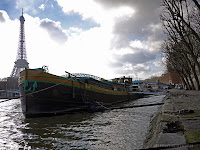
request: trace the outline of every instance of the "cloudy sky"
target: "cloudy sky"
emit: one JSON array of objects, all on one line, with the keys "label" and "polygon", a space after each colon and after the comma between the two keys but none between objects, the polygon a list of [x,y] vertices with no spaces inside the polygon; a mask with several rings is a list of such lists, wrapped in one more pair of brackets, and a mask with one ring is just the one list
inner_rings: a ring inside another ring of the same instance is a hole
[{"label": "cloudy sky", "polygon": [[19,19],[23,7],[25,20],[25,32],[27,57],[30,68],[37,68],[45,65],[49,67],[49,72],[58,75],[64,75],[66,71],[73,73],[84,73],[91,74],[108,79],[124,76],[130,76],[135,79],[139,78],[144,79],[152,75],[158,74],[162,72],[164,68],[161,62],[161,56],[160,49],[163,39],[163,33],[161,23],[159,19],[160,11],[160,6],[161,0],[0,0],[0,49],[1,54],[0,63],[0,78],[10,76],[16,59],[19,37],[19,28],[20,24]]}]

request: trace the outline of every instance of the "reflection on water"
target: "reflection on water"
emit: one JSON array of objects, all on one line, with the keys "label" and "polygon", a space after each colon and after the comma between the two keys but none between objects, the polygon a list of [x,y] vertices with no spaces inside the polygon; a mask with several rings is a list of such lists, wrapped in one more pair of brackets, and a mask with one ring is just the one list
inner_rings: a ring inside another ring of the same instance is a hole
[{"label": "reflection on water", "polygon": [[[143,143],[147,129],[149,125],[150,118],[157,110],[159,106],[155,106],[138,108],[132,108],[117,110],[108,111],[95,113],[79,112],[60,116],[48,117],[25,119],[21,112],[19,99],[16,99],[5,102],[0,103],[0,135],[0,147],[3,149],[18,149],[20,148],[35,149],[82,149],[133,149],[142,148]],[[161,102],[164,96],[151,96],[151,97],[140,99],[122,105],[146,104],[157,102]]]}]

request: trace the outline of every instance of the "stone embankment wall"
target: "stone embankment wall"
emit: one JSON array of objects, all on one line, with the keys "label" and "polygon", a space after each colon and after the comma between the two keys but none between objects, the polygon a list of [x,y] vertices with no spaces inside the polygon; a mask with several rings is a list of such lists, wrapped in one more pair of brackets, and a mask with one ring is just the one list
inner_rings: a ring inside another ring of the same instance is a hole
[{"label": "stone embankment wall", "polygon": [[200,150],[200,91],[195,91],[177,90],[173,89],[169,91],[170,95],[166,96],[164,100],[164,105],[160,107],[160,108],[156,115],[152,118],[146,140],[145,140],[144,144],[144,148],[150,148],[155,147],[162,148],[166,147],[173,148],[177,150],[192,149],[192,150],[196,149]]}]

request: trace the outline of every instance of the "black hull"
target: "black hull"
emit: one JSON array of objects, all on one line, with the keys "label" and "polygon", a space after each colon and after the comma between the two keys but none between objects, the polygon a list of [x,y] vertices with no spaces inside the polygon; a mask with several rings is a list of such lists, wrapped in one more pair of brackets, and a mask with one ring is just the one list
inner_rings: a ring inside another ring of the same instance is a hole
[{"label": "black hull", "polygon": [[[86,89],[84,83],[82,87],[70,86],[65,85],[46,82],[37,82],[37,91],[28,92],[24,90],[25,83],[21,83],[20,86],[21,100],[22,110],[26,117],[36,117],[41,116],[54,115],[63,114],[68,112],[80,110],[84,110],[91,106],[104,106],[109,107],[114,104],[127,101],[133,100],[138,98],[141,96],[138,94],[129,94],[131,93],[123,94],[117,94],[107,93]],[[33,87],[34,82],[29,82],[29,87]]]}]

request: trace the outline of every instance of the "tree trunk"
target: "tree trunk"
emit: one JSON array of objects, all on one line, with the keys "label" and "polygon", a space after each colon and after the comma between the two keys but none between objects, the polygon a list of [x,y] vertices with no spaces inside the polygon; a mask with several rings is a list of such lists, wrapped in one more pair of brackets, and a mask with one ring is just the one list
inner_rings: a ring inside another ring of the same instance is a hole
[{"label": "tree trunk", "polygon": [[198,77],[196,72],[195,65],[191,65],[192,71],[193,69],[193,73],[197,86],[198,87],[194,89],[200,90],[200,86]]}]

